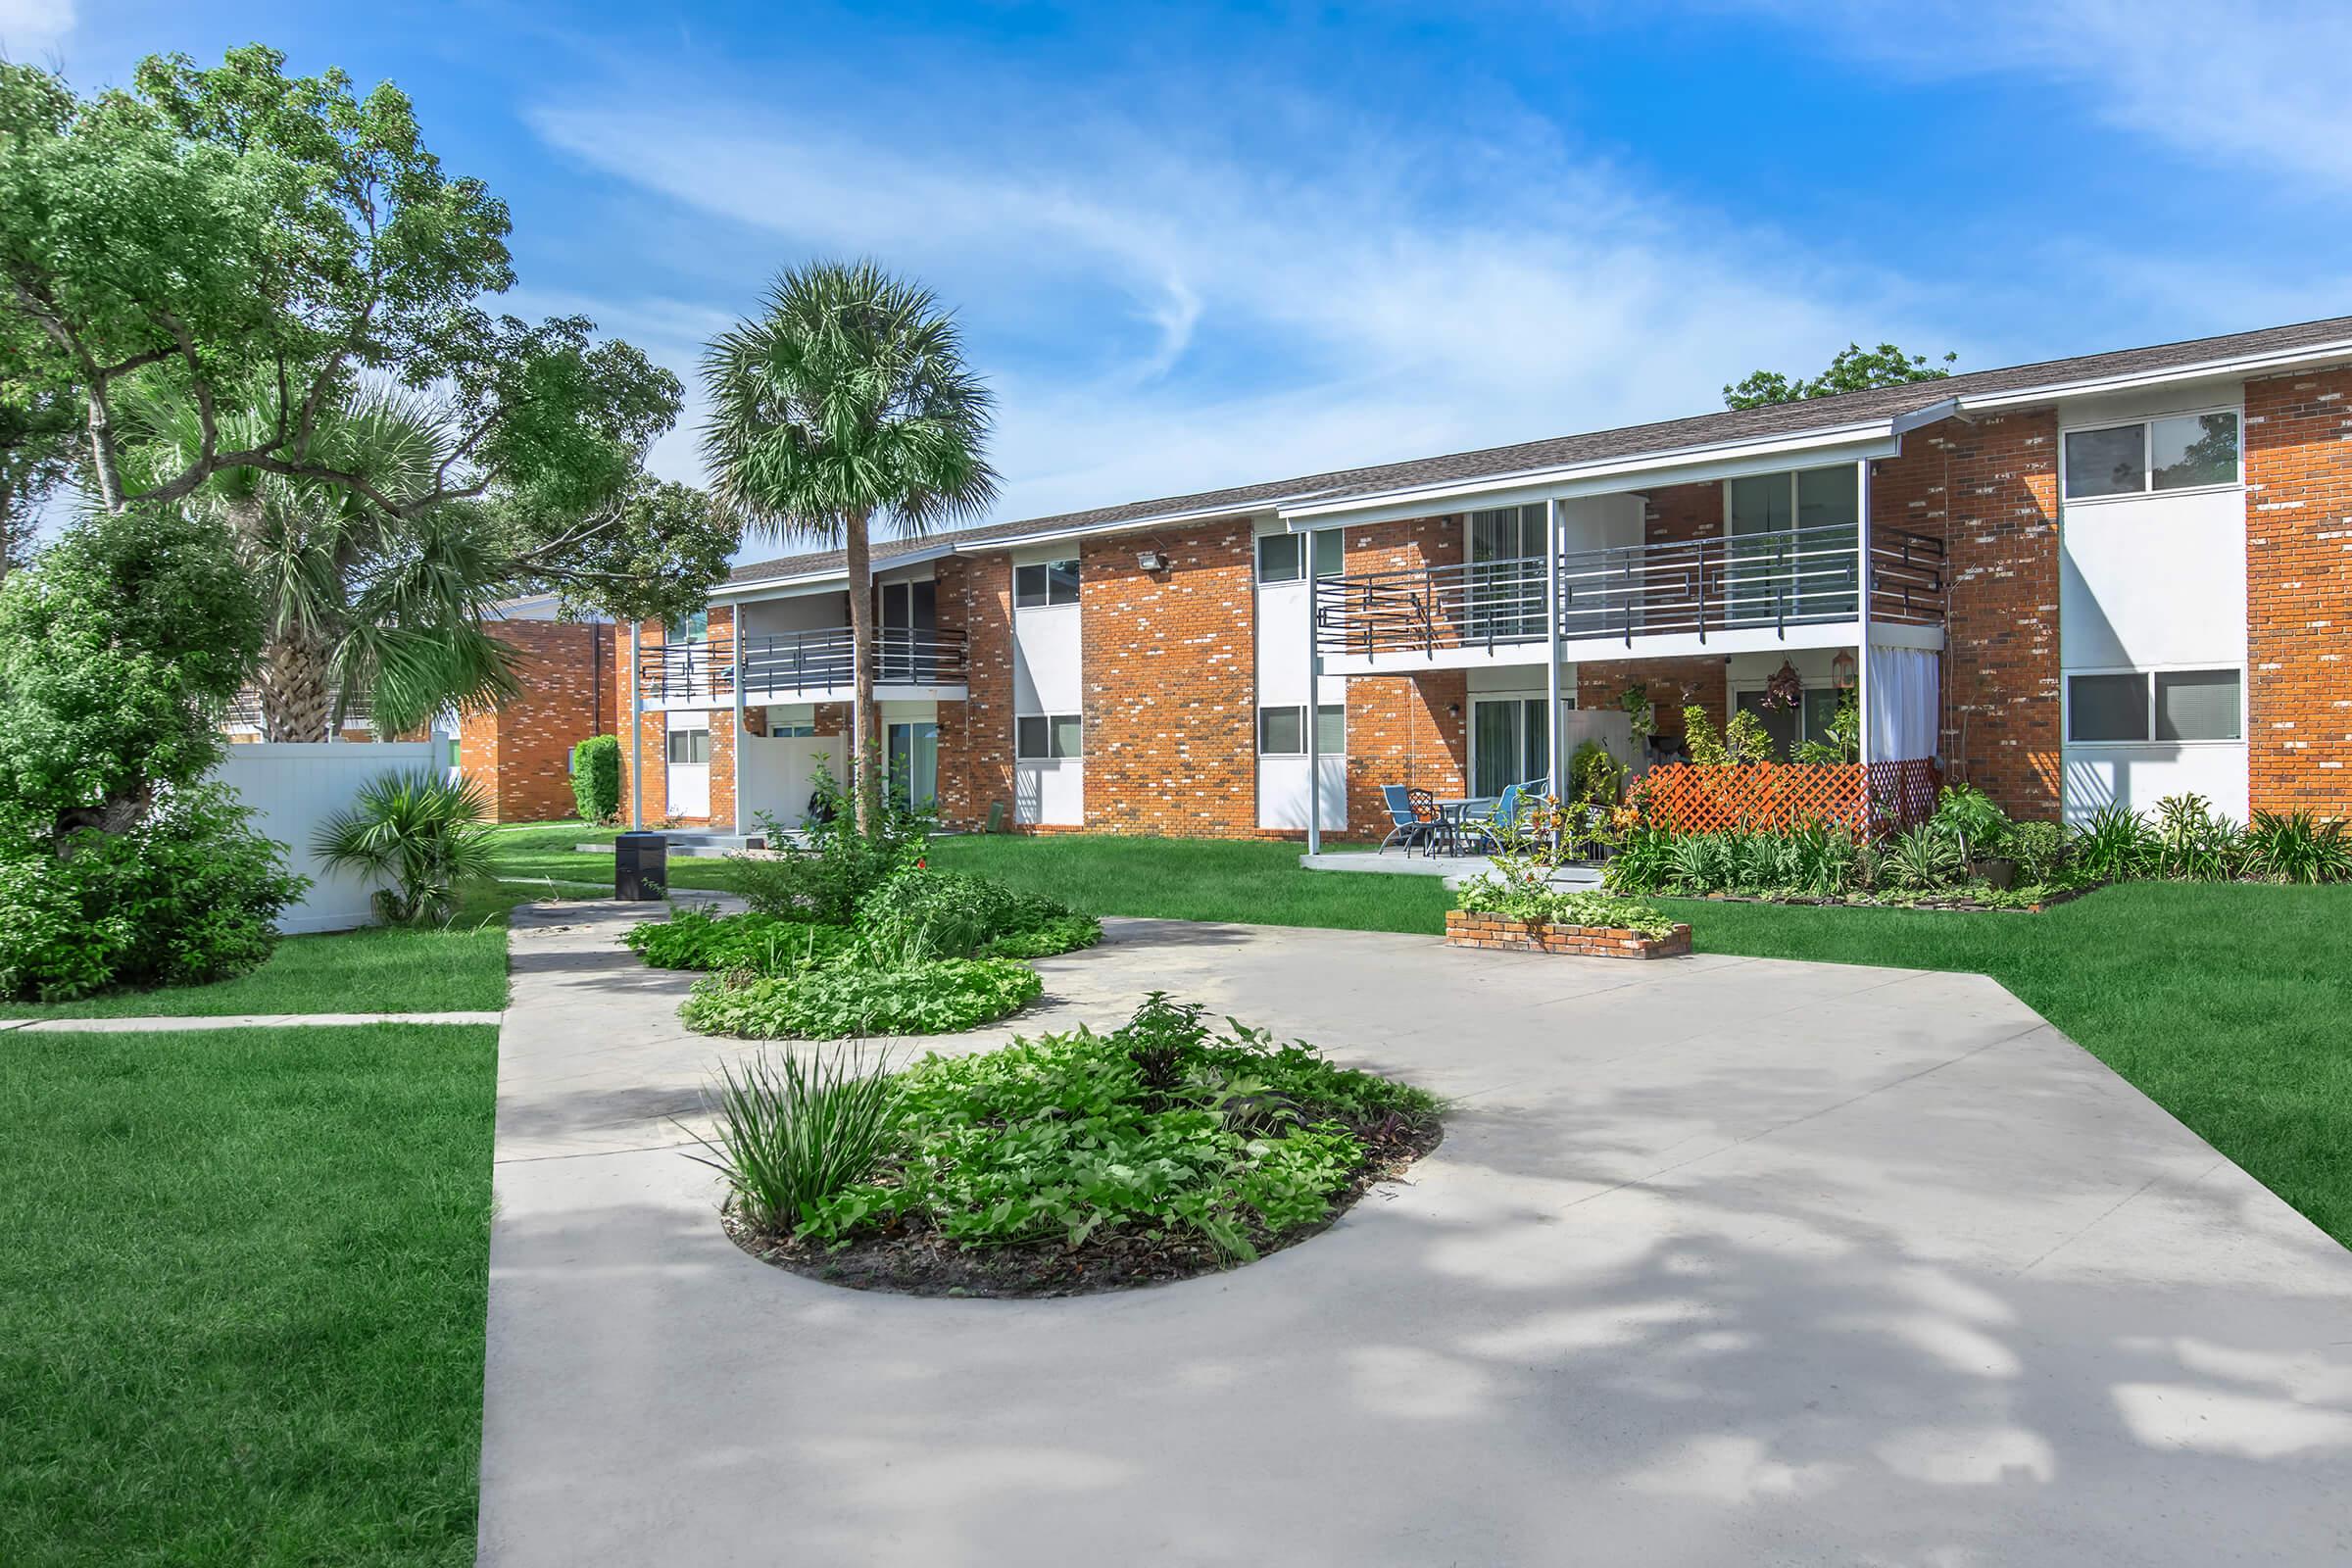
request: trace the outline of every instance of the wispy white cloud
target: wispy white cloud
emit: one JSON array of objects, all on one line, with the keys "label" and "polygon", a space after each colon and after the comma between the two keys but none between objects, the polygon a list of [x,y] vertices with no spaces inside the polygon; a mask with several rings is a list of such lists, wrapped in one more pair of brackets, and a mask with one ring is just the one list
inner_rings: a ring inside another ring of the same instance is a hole
[{"label": "wispy white cloud", "polygon": [[0,56],[23,62],[36,62],[43,52],[54,48],[73,31],[76,18],[74,0],[0,0]]},{"label": "wispy white cloud", "polygon": [[[750,232],[775,258],[873,253],[924,277],[961,309],[1002,404],[996,458],[1007,480],[1001,514],[1020,516],[1700,411],[1718,402],[1720,385],[1762,364],[1808,369],[1852,337],[1955,342],[1900,280],[1809,252],[1788,236],[1656,199],[1619,172],[1572,155],[1533,121],[1434,142],[1390,140],[1353,119],[1292,102],[1285,139],[1315,149],[1306,167],[1186,142],[1153,123],[1092,113],[1046,143],[1006,129],[961,140],[857,133],[760,108],[633,93],[542,103],[530,116],[538,134],[568,157],[678,203],[680,220]],[[763,276],[749,276],[728,309],[751,309]]]},{"label": "wispy white cloud", "polygon": [[2342,90],[2339,66],[2352,58],[2352,9],[2338,0],[2271,0],[2241,8],[2214,5],[2211,0],[1714,0],[1723,9],[1770,15],[1814,34],[1832,47],[1928,80],[2016,74],[2073,93],[2069,103],[2115,126],[2155,139],[2197,161],[2323,181],[2338,190],[2352,189],[2352,101]]}]

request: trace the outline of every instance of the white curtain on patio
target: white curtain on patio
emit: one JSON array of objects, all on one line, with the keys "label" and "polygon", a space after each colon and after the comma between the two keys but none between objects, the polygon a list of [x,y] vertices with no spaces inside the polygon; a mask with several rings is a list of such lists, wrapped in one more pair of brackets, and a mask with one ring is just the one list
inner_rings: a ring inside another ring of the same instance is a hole
[{"label": "white curtain on patio", "polygon": [[1894,647],[1872,647],[1869,652],[1868,761],[1922,760],[1936,756],[1939,716],[1938,686],[1939,657],[1932,651]]}]

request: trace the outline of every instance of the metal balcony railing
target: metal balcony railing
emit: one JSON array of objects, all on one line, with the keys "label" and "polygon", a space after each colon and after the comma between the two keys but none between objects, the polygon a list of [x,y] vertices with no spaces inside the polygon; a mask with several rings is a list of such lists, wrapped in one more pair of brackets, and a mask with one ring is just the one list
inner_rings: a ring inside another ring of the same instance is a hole
[{"label": "metal balcony railing", "polygon": [[[729,637],[641,650],[637,673],[646,699],[662,701],[731,700],[739,676],[746,698],[765,701],[792,694],[850,686],[854,679],[853,641],[848,627],[826,627],[798,632],[744,637],[739,650]],[[877,686],[930,686],[964,683],[969,666],[963,633],[923,629],[885,628],[876,633],[875,675]]]},{"label": "metal balcony railing", "polygon": [[[1638,637],[1792,627],[1856,620],[1863,574],[1857,528],[1829,526],[1565,553],[1560,558],[1559,630],[1564,640],[1617,639],[1632,647]],[[1540,559],[1394,570],[1326,579],[1317,588],[1316,638],[1321,653],[1358,655],[1492,648],[1544,640],[1545,564]],[[1873,528],[1868,577],[1872,619],[1935,626],[1943,620],[1946,553],[1941,540],[1897,529]]]}]

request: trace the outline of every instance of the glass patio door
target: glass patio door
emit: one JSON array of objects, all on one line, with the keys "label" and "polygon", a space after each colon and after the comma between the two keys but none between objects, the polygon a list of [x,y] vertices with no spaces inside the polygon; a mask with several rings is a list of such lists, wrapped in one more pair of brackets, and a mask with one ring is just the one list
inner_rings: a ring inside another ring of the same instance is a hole
[{"label": "glass patio door", "polygon": [[886,725],[887,737],[885,783],[892,801],[904,808],[922,810],[936,806],[938,775],[938,724],[930,721],[897,722]]},{"label": "glass patio door", "polygon": [[1471,789],[1474,796],[1494,797],[1511,784],[1546,779],[1549,771],[1549,741],[1545,700],[1539,698],[1498,698],[1473,701]]}]

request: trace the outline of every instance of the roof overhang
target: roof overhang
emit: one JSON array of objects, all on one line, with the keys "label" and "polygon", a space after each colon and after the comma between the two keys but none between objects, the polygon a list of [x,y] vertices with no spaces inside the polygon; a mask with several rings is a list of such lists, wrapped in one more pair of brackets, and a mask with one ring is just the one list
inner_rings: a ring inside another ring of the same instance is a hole
[{"label": "roof overhang", "polygon": [[1821,465],[1892,456],[1899,448],[1899,433],[1889,418],[1758,441],[1713,444],[1435,485],[1310,502],[1280,509],[1286,524],[1295,529],[1345,521],[1365,523],[1417,517],[1455,511],[1623,492],[1650,482],[1683,484],[1788,468],[1792,463]]},{"label": "roof overhang", "polygon": [[2045,403],[2071,398],[2100,396],[2208,380],[2252,378],[2295,369],[2352,362],[2352,338],[2290,351],[2230,358],[2139,372],[2078,380],[1959,398],[1960,412],[1992,411]]}]

